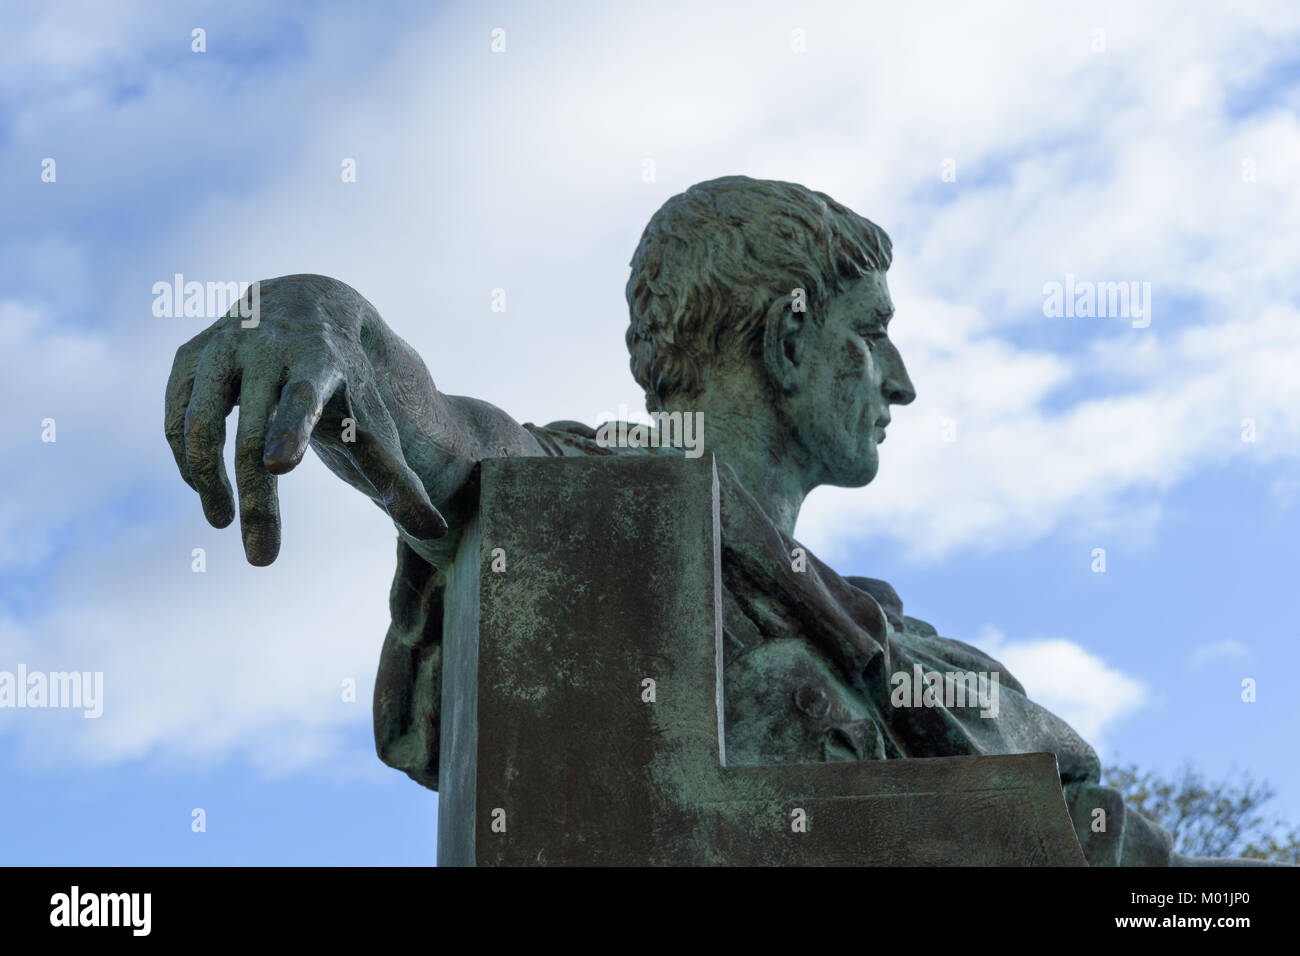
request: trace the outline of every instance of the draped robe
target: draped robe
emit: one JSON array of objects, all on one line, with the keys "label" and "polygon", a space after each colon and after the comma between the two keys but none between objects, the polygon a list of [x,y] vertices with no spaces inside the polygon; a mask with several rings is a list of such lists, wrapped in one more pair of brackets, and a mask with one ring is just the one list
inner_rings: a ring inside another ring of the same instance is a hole
[{"label": "draped robe", "polygon": [[[1101,785],[1098,755],[1066,722],[1029,699],[1022,686],[998,661],[970,645],[940,636],[929,623],[904,615],[902,602],[889,584],[877,579],[840,575],[805,550],[806,566],[796,571],[791,558],[800,544],[775,526],[725,463],[719,461],[727,764],[768,764],[1055,752],[1067,806],[1085,856],[1091,865],[1184,865],[1207,862],[1173,853],[1170,834],[1127,806],[1117,790]],[[390,597],[392,620],[382,651],[374,704],[376,745],[382,759],[424,785],[437,790],[443,576],[399,540],[397,570]],[[997,715],[977,705],[948,706],[943,694],[934,706],[896,706],[897,674],[933,673],[998,674]],[[547,454],[563,456],[682,453],[681,449],[609,447],[599,444],[591,427],[568,421],[545,426],[525,425]]]}]

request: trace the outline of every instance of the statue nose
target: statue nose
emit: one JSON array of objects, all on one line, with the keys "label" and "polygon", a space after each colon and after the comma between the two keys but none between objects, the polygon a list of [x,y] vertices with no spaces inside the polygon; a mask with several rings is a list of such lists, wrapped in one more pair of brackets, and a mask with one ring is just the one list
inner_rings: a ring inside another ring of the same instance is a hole
[{"label": "statue nose", "polygon": [[902,366],[901,361],[897,361],[891,369],[891,373],[884,383],[883,393],[888,404],[905,405],[915,400],[916,394],[914,387],[906,371]]},{"label": "statue nose", "polygon": [[891,342],[887,353],[886,364],[887,373],[882,384],[882,394],[888,404],[907,405],[916,399],[916,393],[897,347]]}]

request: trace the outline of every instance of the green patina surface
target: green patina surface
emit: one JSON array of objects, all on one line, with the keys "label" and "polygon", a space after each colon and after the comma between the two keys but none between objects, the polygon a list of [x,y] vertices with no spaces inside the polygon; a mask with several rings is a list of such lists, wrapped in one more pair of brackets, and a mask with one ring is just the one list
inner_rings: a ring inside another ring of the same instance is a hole
[{"label": "green patina surface", "polygon": [[[1100,785],[1096,755],[1066,723],[1031,702],[1000,663],[908,616],[890,585],[874,578],[842,577],[808,554],[805,568],[793,567],[794,527],[805,496],[817,486],[863,487],[876,476],[892,406],[913,402],[916,391],[890,333],[894,310],[886,278],[893,250],[884,230],[825,195],[796,184],[734,176],[699,184],[667,201],[646,227],[632,259],[627,291],[629,364],[651,411],[678,414],[699,425],[693,436],[717,470],[716,570],[714,594],[722,681],[689,692],[724,695],[725,758],[736,805],[777,806],[772,779],[745,775],[744,765],[789,764],[820,787],[845,764],[876,774],[877,787],[932,774],[936,759],[1045,752],[1056,755],[1058,784],[1089,862],[1102,865],[1180,863],[1164,834]],[[632,594],[673,594],[699,611],[696,577],[682,577],[668,557],[703,526],[685,523],[681,501],[641,512],[645,482],[607,483],[601,462],[567,468],[544,502],[480,515],[480,464],[500,458],[685,458],[685,449],[608,448],[593,429],[573,422],[523,426],[485,401],[438,391],[424,363],[356,290],[330,277],[298,274],[261,282],[243,305],[179,348],[167,387],[164,429],[180,470],[217,528],[233,522],[237,506],[222,458],[227,416],[238,405],[235,457],[238,515],[249,562],[272,563],[281,544],[277,483],[312,447],[336,475],[368,496],[391,517],[400,535],[391,610],[375,691],[375,735],[380,756],[424,785],[449,790],[440,761],[450,740],[477,734],[472,719],[481,692],[534,707],[566,706],[614,672],[592,666],[638,646],[635,612],[619,608],[602,622],[607,644],[576,646],[566,625],[586,614],[614,558],[601,544],[642,540],[644,573],[625,584]],[[531,661],[469,677],[470,641],[480,609],[471,596],[478,573],[455,556],[481,530],[475,521],[508,522],[525,534],[538,521],[548,530],[508,559],[513,569],[489,588],[503,660]],[[960,707],[901,706],[890,698],[891,678],[912,669],[1000,674],[1000,712],[991,720]],[[709,805],[704,764],[671,763],[656,792],[693,793],[692,806]],[[936,846],[967,847],[960,832],[933,820]],[[886,829],[857,829],[881,848],[907,855]],[[567,713],[569,723],[588,723],[599,740],[601,714]],[[922,796],[901,784],[886,814]],[[991,765],[996,792],[1016,789],[997,774],[1013,773],[1004,762]],[[674,740],[673,714],[663,713],[658,740]],[[452,796],[443,811],[470,815],[472,805]],[[455,765],[455,789],[468,787],[468,765]],[[548,507],[570,515],[568,523],[547,523]],[[679,650],[659,650],[665,673]],[[578,561],[579,553],[605,555],[605,564]],[[579,373],[554,357],[558,375]],[[817,791],[834,806],[834,788]]]}]

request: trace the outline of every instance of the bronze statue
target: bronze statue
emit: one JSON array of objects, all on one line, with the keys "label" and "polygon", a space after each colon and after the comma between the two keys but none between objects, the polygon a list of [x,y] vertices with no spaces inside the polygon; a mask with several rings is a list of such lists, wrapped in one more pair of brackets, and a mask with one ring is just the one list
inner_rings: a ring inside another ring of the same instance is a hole
[{"label": "bronze statue", "polygon": [[[703,448],[716,456],[721,490],[727,756],[731,763],[799,763],[1055,751],[1076,835],[1092,865],[1160,865],[1198,862],[1173,853],[1169,834],[1124,806],[1118,792],[1100,785],[1097,755],[1066,723],[1026,698],[1023,688],[997,661],[907,615],[894,589],[879,579],[839,576],[791,537],[803,499],[818,484],[863,487],[875,476],[892,406],[910,403],[916,392],[888,331],[894,312],[886,280],[892,249],[885,231],[826,196],[796,184],[732,176],[698,184],[664,204],[643,232],[627,286],[631,369],[661,425],[699,420]],[[277,483],[313,447],[331,471],[367,495],[393,518],[400,535],[392,613],[375,692],[375,738],[383,760],[436,789],[443,575],[475,503],[470,478],[481,459],[503,456],[683,454],[673,442],[617,441],[618,431],[570,422],[523,426],[483,400],[440,393],[421,359],[355,290],[332,278],[298,274],[262,282],[256,323],[232,312],[179,349],[167,389],[166,434],[184,479],[199,493],[207,520],[220,529],[235,519],[235,507],[222,459],[226,416],[239,404],[235,459],[241,528],[248,561],[268,565],[280,549]],[[1102,831],[1094,826],[1100,809],[1110,822]]]}]

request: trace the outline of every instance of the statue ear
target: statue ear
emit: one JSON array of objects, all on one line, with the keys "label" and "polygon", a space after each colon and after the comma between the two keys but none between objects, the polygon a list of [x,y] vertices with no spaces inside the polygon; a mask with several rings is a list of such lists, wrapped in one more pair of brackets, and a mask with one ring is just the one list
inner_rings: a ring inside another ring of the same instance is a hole
[{"label": "statue ear", "polygon": [[795,301],[791,294],[779,298],[769,307],[765,320],[763,348],[764,362],[768,373],[786,394],[793,394],[798,388],[795,379],[795,373],[802,360],[807,313],[793,308]]}]

